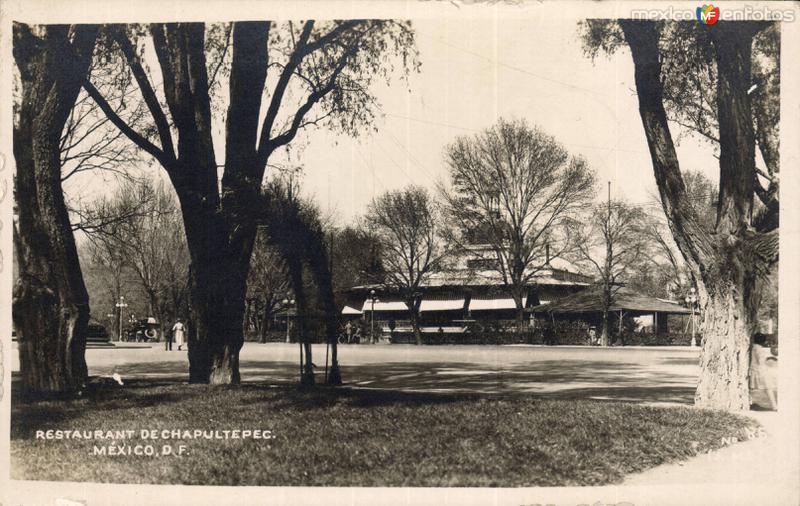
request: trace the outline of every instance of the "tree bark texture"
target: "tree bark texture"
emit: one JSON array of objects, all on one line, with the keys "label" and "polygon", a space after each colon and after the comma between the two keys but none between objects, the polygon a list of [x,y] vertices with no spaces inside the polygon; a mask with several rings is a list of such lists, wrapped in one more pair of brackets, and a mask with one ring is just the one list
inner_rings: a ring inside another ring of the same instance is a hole
[{"label": "tree bark texture", "polygon": [[[266,73],[266,59],[248,57],[244,51],[266,52],[267,37],[266,24],[245,23],[234,33],[235,45],[230,82],[231,99],[226,126],[226,169],[219,190],[216,160],[211,132],[211,113],[204,46],[204,25],[200,23],[152,25],[153,38],[162,73],[167,104],[178,132],[177,157],[172,153],[172,142],[168,128],[159,128],[163,146],[161,157],[180,200],[191,261],[190,297],[193,319],[189,332],[190,382],[218,384],[235,384],[240,382],[239,355],[244,339],[243,319],[245,309],[246,281],[256,230],[256,223],[251,210],[257,203],[262,172],[256,168],[255,133],[258,121],[258,106]],[[164,115],[154,104],[151,108],[158,124]]]},{"label": "tree bark texture", "polygon": [[703,315],[703,342],[700,361],[701,371],[694,403],[702,407],[735,410],[749,410],[748,372],[751,337],[757,325],[756,313],[760,298],[760,278],[769,271],[777,260],[777,233],[765,234],[753,229],[751,224],[755,171],[753,122],[747,92],[750,85],[751,44],[755,30],[753,24],[720,22],[711,30],[718,70],[717,102],[720,136],[720,194],[716,230],[712,233],[704,232],[688,200],[663,105],[657,30],[654,22],[620,21],[621,26],[632,53],[641,115],[662,203],[674,238],[697,284],[700,308]]},{"label": "tree bark texture", "polygon": [[19,218],[13,235],[19,261],[19,278],[14,290],[13,317],[18,338],[23,387],[26,391],[40,393],[65,393],[81,389],[87,378],[85,355],[85,334],[89,316],[89,303],[61,187],[60,136],[89,67],[97,33],[96,27],[42,26],[14,24],[14,57],[20,72],[22,91],[18,125],[14,130],[14,151],[17,172],[15,192]]}]

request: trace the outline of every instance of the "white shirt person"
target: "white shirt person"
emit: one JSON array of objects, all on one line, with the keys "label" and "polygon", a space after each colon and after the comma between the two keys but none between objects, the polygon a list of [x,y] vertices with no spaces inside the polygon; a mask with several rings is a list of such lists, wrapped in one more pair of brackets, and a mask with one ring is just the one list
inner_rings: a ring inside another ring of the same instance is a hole
[{"label": "white shirt person", "polygon": [[177,350],[181,350],[182,345],[185,343],[185,337],[186,330],[184,325],[179,318],[174,325],[172,329],[174,341],[177,346]]}]

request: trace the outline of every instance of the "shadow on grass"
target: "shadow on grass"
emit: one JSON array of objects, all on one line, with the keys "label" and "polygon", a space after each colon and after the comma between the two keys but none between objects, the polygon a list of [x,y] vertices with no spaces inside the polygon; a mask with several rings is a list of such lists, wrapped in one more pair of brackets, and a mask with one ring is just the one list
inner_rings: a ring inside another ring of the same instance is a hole
[{"label": "shadow on grass", "polygon": [[23,391],[19,374],[13,372],[11,387],[11,437],[25,437],[40,427],[62,425],[91,411],[110,413],[119,410],[130,410],[139,411],[149,408],[183,402],[204,395],[204,389],[177,389],[163,388],[177,386],[177,382],[144,379],[127,381],[124,386],[102,378],[90,378],[88,387],[78,394],[64,395],[32,395]]}]

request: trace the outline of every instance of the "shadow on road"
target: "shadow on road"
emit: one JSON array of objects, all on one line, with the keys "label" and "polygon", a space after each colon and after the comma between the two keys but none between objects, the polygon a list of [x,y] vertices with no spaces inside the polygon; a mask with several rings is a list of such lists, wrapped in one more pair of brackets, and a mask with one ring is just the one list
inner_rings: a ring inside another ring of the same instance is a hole
[{"label": "shadow on road", "polygon": [[[642,364],[609,360],[542,360],[494,367],[491,363],[474,363],[457,361],[413,362],[384,362],[342,366],[342,373],[347,386],[413,392],[431,392],[488,395],[505,395],[524,394],[552,398],[594,398],[644,402],[692,403],[694,392],[694,377],[681,367],[695,365],[695,358],[665,357],[661,362]],[[243,360],[239,365],[244,382],[267,383],[293,383],[299,377],[299,366],[295,361]],[[189,365],[183,361],[162,361],[158,362],[136,362],[114,366],[112,371],[118,373],[124,378],[145,378],[171,382],[187,382]],[[318,383],[324,382],[324,366],[318,366],[316,370]]]},{"label": "shadow on road", "polygon": [[[493,369],[490,365],[458,362],[431,362],[419,363],[397,362],[342,366],[342,373],[347,386],[411,392],[428,392],[487,395],[509,395],[522,394],[565,399],[590,398],[646,402],[692,403],[695,390],[692,377],[658,367],[610,361],[559,360],[535,362]],[[240,363],[243,378],[255,381],[290,380],[298,376],[298,365],[293,363],[247,360]],[[318,382],[323,380],[323,368],[317,367]]]}]

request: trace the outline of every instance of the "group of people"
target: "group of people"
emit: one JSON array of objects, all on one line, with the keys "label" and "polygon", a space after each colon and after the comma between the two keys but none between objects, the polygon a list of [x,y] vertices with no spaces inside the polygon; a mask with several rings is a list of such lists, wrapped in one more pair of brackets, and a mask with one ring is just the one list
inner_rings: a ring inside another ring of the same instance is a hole
[{"label": "group of people", "polygon": [[339,339],[344,343],[348,344],[355,343],[359,343],[362,338],[362,326],[358,322],[354,325],[352,321],[347,321],[344,327],[344,332],[343,339]]},{"label": "group of people", "polygon": [[165,338],[165,351],[172,351],[173,341],[177,346],[177,350],[181,350],[186,341],[186,328],[179,317],[169,333],[167,331]]}]

